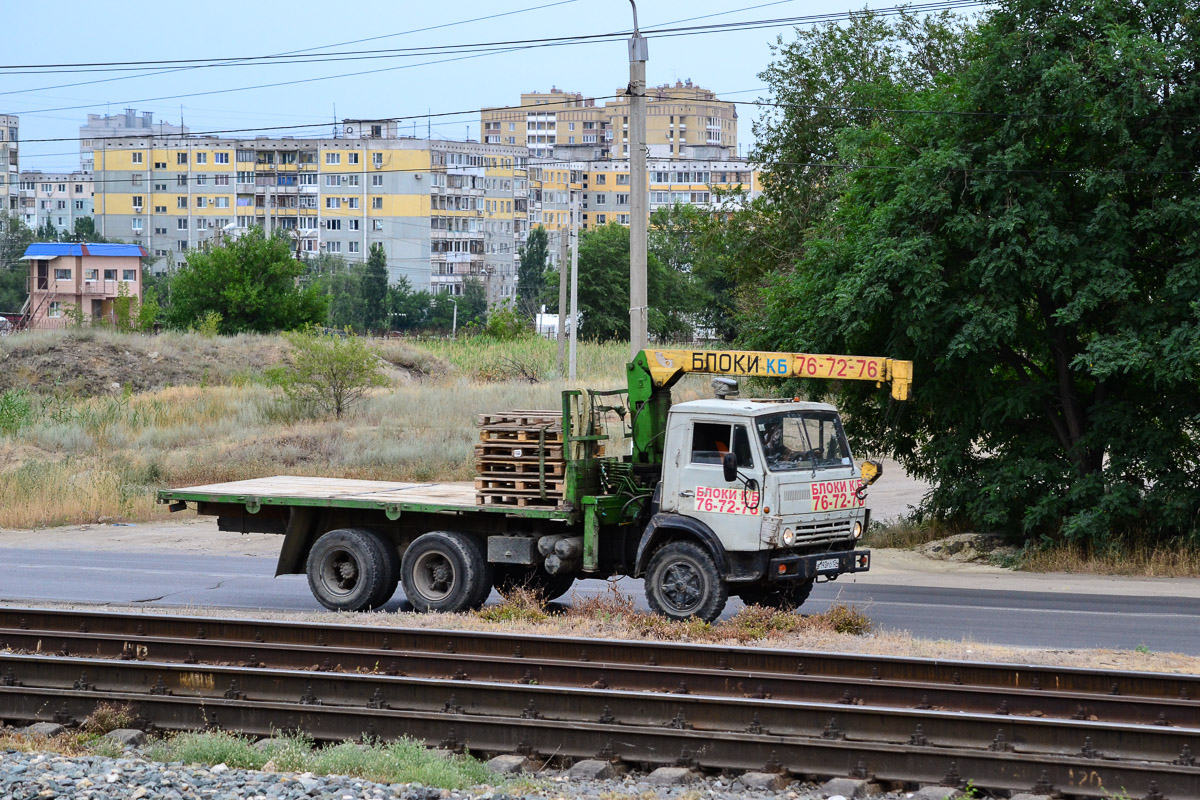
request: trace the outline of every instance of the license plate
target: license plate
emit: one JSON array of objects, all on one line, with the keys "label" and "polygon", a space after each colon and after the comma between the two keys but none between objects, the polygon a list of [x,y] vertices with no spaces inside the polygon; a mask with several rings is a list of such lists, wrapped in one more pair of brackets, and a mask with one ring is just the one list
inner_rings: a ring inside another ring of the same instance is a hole
[{"label": "license plate", "polygon": [[816,571],[819,572],[831,570],[839,570],[839,559],[835,558],[830,559],[824,559],[816,561]]}]

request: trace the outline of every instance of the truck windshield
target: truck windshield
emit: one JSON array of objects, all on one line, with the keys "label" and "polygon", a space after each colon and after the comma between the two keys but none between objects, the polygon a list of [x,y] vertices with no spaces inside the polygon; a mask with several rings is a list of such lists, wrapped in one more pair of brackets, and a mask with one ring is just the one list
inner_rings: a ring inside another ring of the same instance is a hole
[{"label": "truck windshield", "polygon": [[794,411],[757,418],[755,425],[763,447],[766,466],[772,471],[798,470],[851,465],[851,457],[838,414],[826,411]]}]

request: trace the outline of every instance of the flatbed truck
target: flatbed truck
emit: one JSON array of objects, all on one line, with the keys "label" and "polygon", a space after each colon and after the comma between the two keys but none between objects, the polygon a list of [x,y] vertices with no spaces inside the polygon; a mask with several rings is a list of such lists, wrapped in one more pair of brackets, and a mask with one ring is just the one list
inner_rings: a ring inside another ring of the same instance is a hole
[{"label": "flatbed truck", "polygon": [[[893,399],[907,400],[911,384],[911,362],[886,358],[783,353],[652,349],[641,351],[627,366],[627,387],[614,390],[567,389],[562,395],[559,496],[553,505],[491,503],[470,483],[407,483],[284,476],[159,491],[159,502],[217,517],[221,530],[281,534],[283,539],[275,574],[306,574],[314,597],[331,610],[361,610],[383,606],[400,586],[416,611],[457,611],[480,606],[493,589],[526,584],[548,601],[564,595],[578,578],[642,577],[650,609],[672,619],[717,619],[732,594],[747,602],[794,610],[806,600],[815,582],[870,569],[870,551],[857,545],[870,520],[864,492],[882,471],[876,462],[854,463],[837,410],[826,403],[740,398],[731,376],[798,377],[863,380],[889,384]],[[718,397],[672,404],[671,388],[687,373],[711,374]],[[544,497],[546,442],[532,442],[523,457],[536,457]]]}]

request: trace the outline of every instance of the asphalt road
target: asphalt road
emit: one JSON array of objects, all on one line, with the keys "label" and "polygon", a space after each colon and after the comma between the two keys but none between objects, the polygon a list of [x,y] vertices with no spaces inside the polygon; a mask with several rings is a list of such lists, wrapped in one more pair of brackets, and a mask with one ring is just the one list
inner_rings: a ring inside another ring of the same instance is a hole
[{"label": "asphalt road", "polygon": [[[1118,591],[1099,593],[989,589],[909,583],[905,585],[872,583],[863,576],[818,586],[803,611],[820,612],[836,601],[858,605],[883,629],[909,631],[917,637],[1031,647],[1133,649],[1143,645],[1154,651],[1200,655],[1200,600],[1193,596],[1171,596],[1169,582],[1141,595]],[[203,606],[236,609],[319,610],[303,575],[273,578],[274,558],[159,553],[87,552],[59,549],[5,548],[0,551],[0,600],[24,603],[39,602],[144,605],[148,607]],[[601,580],[580,581],[574,591],[581,596],[605,592],[608,585]],[[641,600],[641,581],[624,579],[620,590]],[[400,590],[387,609],[407,608]],[[739,601],[731,600],[725,615],[736,613]]]}]

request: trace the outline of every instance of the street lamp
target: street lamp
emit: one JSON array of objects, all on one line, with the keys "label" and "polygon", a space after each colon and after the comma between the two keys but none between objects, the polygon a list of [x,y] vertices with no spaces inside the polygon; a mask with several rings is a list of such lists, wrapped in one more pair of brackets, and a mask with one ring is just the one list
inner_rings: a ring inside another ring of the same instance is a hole
[{"label": "street lamp", "polygon": [[447,298],[454,304],[453,310],[452,323],[452,339],[456,337],[457,315],[457,301],[451,296]]}]

